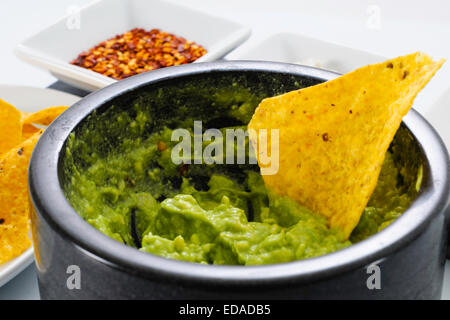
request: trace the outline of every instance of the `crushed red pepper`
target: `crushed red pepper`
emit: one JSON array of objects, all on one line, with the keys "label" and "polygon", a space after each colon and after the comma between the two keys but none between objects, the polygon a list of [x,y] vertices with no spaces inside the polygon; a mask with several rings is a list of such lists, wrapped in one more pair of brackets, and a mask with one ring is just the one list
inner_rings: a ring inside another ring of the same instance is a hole
[{"label": "crushed red pepper", "polygon": [[124,79],[137,74],[165,67],[180,65],[193,62],[207,53],[206,49],[196,43],[158,29],[153,29],[149,31],[140,28],[135,28],[123,34],[116,36],[97,45],[88,51],[82,53],[70,63],[79,66],[88,69],[112,78],[118,80]]},{"label": "crushed red pepper", "polygon": [[159,141],[157,145],[158,150],[161,151],[165,151],[167,149],[167,145],[162,141]]}]

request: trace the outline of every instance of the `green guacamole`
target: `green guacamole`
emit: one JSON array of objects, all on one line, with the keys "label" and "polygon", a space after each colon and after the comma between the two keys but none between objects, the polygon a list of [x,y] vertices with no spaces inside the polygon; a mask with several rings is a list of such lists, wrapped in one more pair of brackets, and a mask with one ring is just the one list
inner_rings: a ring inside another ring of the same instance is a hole
[{"label": "green guacamole", "polygon": [[[193,136],[193,122],[200,119],[211,128],[245,128],[260,100],[267,95],[279,93],[248,86],[248,79],[236,77],[219,84],[210,79],[200,79],[195,88],[182,84],[148,90],[132,100],[116,101],[106,108],[92,114],[68,139],[62,165],[64,176],[62,183],[69,202],[86,221],[109,237],[140,250],[168,258],[207,264],[253,265],[286,262],[320,256],[340,249],[362,240],[386,227],[406,210],[417,195],[421,180],[420,153],[407,129],[402,127],[386,155],[377,186],[357,226],[349,240],[344,240],[339,231],[328,228],[326,219],[289,199],[268,192],[256,165],[185,164],[177,165],[171,161],[171,151],[178,141],[171,141],[172,131],[177,128],[188,128]],[[308,85],[293,78],[290,85],[278,84],[281,92]],[[212,142],[203,142],[204,147]]]}]

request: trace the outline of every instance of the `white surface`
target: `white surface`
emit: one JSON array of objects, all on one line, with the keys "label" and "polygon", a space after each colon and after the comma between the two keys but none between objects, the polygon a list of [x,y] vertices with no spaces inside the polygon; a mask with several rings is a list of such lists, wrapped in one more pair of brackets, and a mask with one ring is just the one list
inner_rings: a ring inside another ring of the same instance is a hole
[{"label": "white surface", "polygon": [[21,111],[32,112],[36,112],[48,107],[59,106],[69,106],[80,100],[80,97],[63,92],[51,89],[30,87],[26,86],[0,85],[0,95],[1,99],[11,104]]},{"label": "white surface", "polygon": [[369,64],[378,63],[387,59],[381,56],[360,50],[309,37],[301,34],[291,33],[278,33],[267,38],[248,50],[240,50],[237,54],[233,54],[233,58],[247,60],[261,60],[303,64],[308,65],[341,73],[347,73],[354,70],[359,67]]},{"label": "white surface", "polygon": [[[252,27],[252,37],[228,57],[238,56],[272,35],[282,32],[291,32],[303,34],[323,40],[390,57],[421,50],[439,58],[450,60],[450,26],[450,1],[442,0],[429,0],[425,3],[421,0],[347,0],[340,1],[332,0],[309,1],[305,0],[245,0],[212,1],[208,0],[172,0],[175,2],[213,14],[240,22]],[[1,0],[0,5],[0,36],[2,43],[0,54],[0,83],[46,87],[55,81],[54,77],[25,63],[20,62],[13,54],[13,48],[24,39],[65,15],[70,7],[85,5],[92,0]],[[432,105],[444,105],[438,100],[450,84],[450,61],[448,61],[416,100],[416,108],[424,113],[430,112]],[[0,299],[13,298],[38,298],[34,266],[30,266],[26,271],[0,289]],[[447,260],[443,298],[450,299],[450,264]],[[108,18],[101,14],[99,21]],[[444,128],[446,119],[450,119],[443,115]],[[83,16],[81,16],[81,27],[83,27]]]},{"label": "white surface", "polygon": [[[75,14],[68,15],[49,27],[39,32],[18,45],[15,52],[19,58],[34,65],[48,70],[58,78],[74,86],[88,90],[95,90],[111,84],[117,81],[101,74],[69,63],[78,56],[78,54],[91,48],[97,44],[116,35],[121,34],[137,27],[148,30],[156,28],[181,36],[190,41],[194,41],[202,45],[209,51],[195,62],[212,61],[222,57],[249,37],[250,29],[232,21],[211,15],[179,5],[160,0],[98,0],[85,7]],[[103,14],[107,19],[98,20]]]},{"label": "white surface", "polygon": [[444,92],[440,96],[431,108],[425,112],[425,116],[427,119],[440,134],[441,138],[443,139],[446,144],[448,149],[450,150],[450,85],[449,88]]},{"label": "white surface", "polygon": [[[38,88],[19,86],[14,86],[0,85],[0,95],[1,99],[13,105],[21,111],[34,112],[41,110],[47,107],[66,105],[71,105],[81,98],[69,94],[49,89]],[[33,249],[29,248],[20,256],[6,263],[0,264],[0,288],[28,266],[33,260]]]}]

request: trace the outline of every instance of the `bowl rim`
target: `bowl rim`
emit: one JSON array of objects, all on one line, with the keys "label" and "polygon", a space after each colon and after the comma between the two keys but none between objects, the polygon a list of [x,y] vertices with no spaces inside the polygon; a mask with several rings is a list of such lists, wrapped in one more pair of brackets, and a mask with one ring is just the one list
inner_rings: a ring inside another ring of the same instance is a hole
[{"label": "bowl rim", "polygon": [[185,65],[148,72],[116,83],[89,95],[72,106],[52,123],[39,140],[31,158],[29,170],[29,185],[31,201],[40,219],[44,219],[61,237],[75,244],[76,248],[91,257],[114,268],[145,277],[152,277],[156,275],[170,281],[185,281],[208,285],[217,284],[241,286],[296,282],[307,282],[332,276],[335,274],[378,263],[417,237],[435,215],[440,214],[446,207],[449,199],[449,157],[446,147],[437,133],[425,119],[413,109],[404,117],[403,122],[418,142],[427,161],[424,165],[424,175],[429,183],[423,187],[419,195],[410,207],[393,223],[383,230],[365,240],[324,256],[285,263],[251,266],[205,265],[169,259],[150,254],[125,245],[106,236],[86,222],[71,206],[64,195],[58,177],[58,168],[61,151],[66,139],[79,122],[95,109],[117,97],[145,86],[155,84],[177,78],[188,77],[205,73],[222,72],[268,72],[292,74],[326,81],[339,77],[337,73],[306,66],[275,62],[257,61],[220,61]]}]

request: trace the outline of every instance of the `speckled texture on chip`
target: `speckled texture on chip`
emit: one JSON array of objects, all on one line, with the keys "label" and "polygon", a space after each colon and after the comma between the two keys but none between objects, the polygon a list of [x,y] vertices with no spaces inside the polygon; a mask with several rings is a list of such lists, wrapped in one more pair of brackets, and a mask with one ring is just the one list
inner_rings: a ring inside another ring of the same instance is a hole
[{"label": "speckled texture on chip", "polygon": [[5,262],[23,253],[26,249],[30,247],[31,243],[28,237],[29,227],[29,215],[30,207],[28,197],[28,166],[32,151],[43,131],[42,129],[30,138],[16,146],[0,157],[0,260],[0,264]]}]

